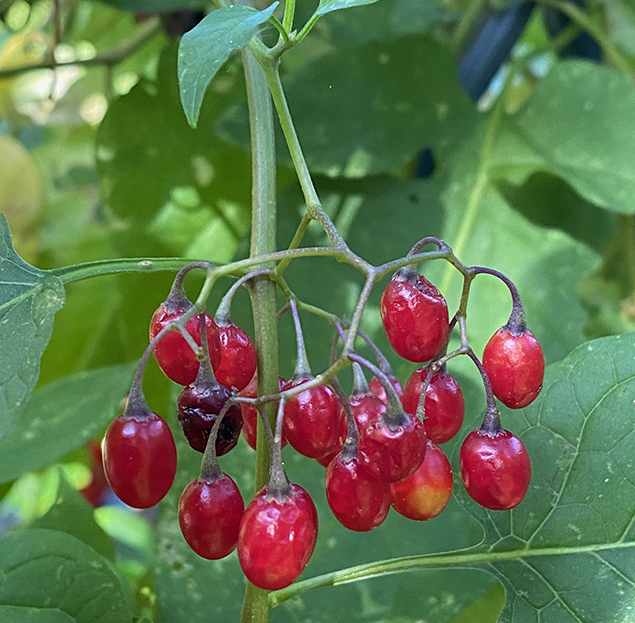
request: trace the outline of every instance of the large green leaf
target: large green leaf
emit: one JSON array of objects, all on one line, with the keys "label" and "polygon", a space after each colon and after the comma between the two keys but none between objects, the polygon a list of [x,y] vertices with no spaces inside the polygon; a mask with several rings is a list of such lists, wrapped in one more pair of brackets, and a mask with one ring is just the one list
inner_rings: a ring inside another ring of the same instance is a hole
[{"label": "large green leaf", "polygon": [[[484,538],[478,546],[463,551],[410,557],[363,566],[312,579],[273,595],[273,604],[309,589],[401,572],[436,567],[472,568],[493,573],[503,584],[506,591],[506,604],[499,618],[499,623],[597,623],[603,621],[630,621],[635,592],[635,490],[631,476],[635,451],[635,432],[631,423],[635,398],[635,333],[584,343],[565,359],[547,368],[543,391],[533,405],[518,411],[502,410],[503,425],[518,434],[525,444],[532,460],[532,480],[525,500],[510,512],[491,512],[479,506],[468,497],[460,483],[455,486],[456,498],[483,524]],[[458,443],[452,460],[458,469]]]},{"label": "large green leaf", "polygon": [[635,333],[588,342],[576,349],[563,361],[549,368],[542,393],[534,404],[520,412],[503,412],[503,422],[520,434],[532,458],[532,483],[525,501],[510,513],[488,512],[462,497],[468,507],[483,523],[486,531],[484,557],[493,556],[481,566],[493,572],[505,585],[508,601],[499,621],[518,623],[540,620],[549,623],[630,621],[635,591],[635,488],[632,483],[633,459],[635,455],[635,433],[633,429],[633,405],[635,401]]},{"label": "large green leaf", "polygon": [[231,5],[217,9],[208,15],[198,24],[183,36],[179,47],[178,72],[182,105],[189,123],[193,128],[197,125],[200,109],[206,89],[220,68],[226,61],[232,51],[245,48],[255,33],[257,28],[270,18],[279,2],[275,2],[266,9],[259,12],[250,7],[242,5]]},{"label": "large green leaf", "polygon": [[7,482],[28,471],[32,471],[51,464],[99,433],[117,413],[130,384],[134,365],[129,363],[106,367],[80,373],[57,380],[37,390],[32,396],[15,428],[0,444],[0,482]]},{"label": "large green leaf", "polygon": [[315,14],[324,15],[333,11],[350,8],[358,6],[372,4],[378,0],[321,0]]},{"label": "large green leaf", "polygon": [[20,258],[13,249],[9,227],[5,216],[0,214],[0,439],[7,435],[14,425],[38,379],[40,358],[50,339],[55,314],[64,304],[64,288],[60,280],[51,274],[33,267]]},{"label": "large green leaf", "polygon": [[550,172],[561,177],[586,199],[600,206],[624,214],[635,214],[635,174],[635,153],[632,146],[635,141],[635,127],[632,122],[635,111],[635,85],[631,79],[610,68],[584,61],[566,61],[556,65],[548,75],[538,83],[535,91],[520,111],[507,119],[493,153],[490,170],[493,176],[506,177],[520,183],[532,172],[538,170]]},{"label": "large green leaf", "polygon": [[46,514],[35,521],[30,527],[53,530],[68,533],[91,547],[101,555],[110,560],[115,558],[113,541],[95,521],[91,505],[67,481],[62,475],[56,499],[54,504]]},{"label": "large green leaf", "polygon": [[[60,610],[68,615],[67,619],[50,615],[41,619],[47,623],[72,621],[76,623],[131,623],[132,616],[129,605],[122,591],[122,586],[106,560],[85,544],[66,533],[49,530],[34,529],[13,533],[0,540],[0,606],[15,606],[35,608],[44,610],[55,609]],[[40,621],[34,617],[32,621]]]},{"label": "large green leaf", "polygon": [[[448,50],[428,37],[413,36],[391,41],[374,42],[346,49],[346,62],[337,51],[326,54],[289,72],[283,81],[300,140],[312,171],[328,175],[358,178],[374,174],[390,172],[406,165],[426,146],[438,148],[438,157],[442,158],[467,132],[475,117],[473,106],[458,83],[454,59]],[[241,117],[228,116],[223,122],[221,130],[248,145],[248,133],[243,111],[234,109]],[[280,157],[288,159],[288,152],[282,137],[278,142]]]}]

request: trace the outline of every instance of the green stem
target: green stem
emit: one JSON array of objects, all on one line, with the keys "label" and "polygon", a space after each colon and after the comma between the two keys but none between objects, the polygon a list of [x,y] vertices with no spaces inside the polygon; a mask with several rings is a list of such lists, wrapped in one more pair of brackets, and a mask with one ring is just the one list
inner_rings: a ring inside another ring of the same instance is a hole
[{"label": "green stem", "polygon": [[405,557],[360,565],[297,582],[288,587],[269,594],[269,604],[272,608],[287,600],[307,591],[328,586],[334,586],[409,571],[434,567],[443,568],[490,564],[499,562],[521,560],[528,558],[572,555],[635,547],[635,542],[618,541],[614,543],[571,546],[548,547],[535,549],[515,549],[504,551],[491,551],[487,550],[475,551],[467,550],[456,552]]},{"label": "green stem", "polygon": [[73,265],[51,270],[50,272],[59,278],[65,284],[84,279],[103,275],[129,272],[133,273],[142,272],[178,271],[192,261],[182,258],[127,258],[125,259],[114,259],[94,261]]},{"label": "green stem", "polygon": [[309,33],[315,25],[319,19],[321,15],[313,14],[307,22],[300,32],[294,39],[293,43],[296,44],[301,42]]},{"label": "green stem", "polygon": [[631,75],[633,70],[630,63],[620,52],[609,35],[599,26],[582,10],[571,2],[560,0],[542,0],[543,4],[549,5],[558,9],[590,34],[599,42],[609,62],[618,70],[626,75]]},{"label": "green stem", "polygon": [[[275,252],[276,247],[276,174],[275,144],[272,106],[267,84],[262,70],[250,51],[246,48],[242,54],[246,80],[250,120],[252,156],[252,222],[251,257]],[[276,285],[265,276],[254,278],[254,286],[251,292],[255,334],[255,344],[258,355],[258,395],[278,392],[278,358]],[[266,623],[268,619],[267,592],[247,581],[241,618],[242,623]],[[269,468],[269,455],[262,422],[258,421],[257,448],[255,475],[255,492],[267,483]],[[275,403],[265,406],[269,422],[273,425],[276,417]]]},{"label": "green stem", "polygon": [[308,215],[319,221],[335,247],[346,249],[348,248],[342,236],[337,230],[329,217],[323,209],[308,168],[292,119],[280,78],[279,69],[279,63],[276,61],[269,64],[263,64],[263,66],[271,94],[299,181],[306,202]]},{"label": "green stem", "polygon": [[285,5],[283,20],[283,26],[288,33],[292,31],[295,11],[296,0],[286,0]]}]

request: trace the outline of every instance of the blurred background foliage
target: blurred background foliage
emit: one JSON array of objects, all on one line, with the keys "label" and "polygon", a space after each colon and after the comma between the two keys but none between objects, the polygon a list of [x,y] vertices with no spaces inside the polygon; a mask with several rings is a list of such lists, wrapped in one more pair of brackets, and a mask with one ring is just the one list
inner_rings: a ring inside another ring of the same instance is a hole
[{"label": "blurred background foliage", "polygon": [[[320,20],[310,38],[284,56],[283,77],[294,119],[325,207],[355,252],[376,264],[402,255],[424,235],[442,235],[465,263],[490,265],[509,274],[523,293],[530,326],[542,342],[549,363],[560,360],[583,340],[635,330],[635,4],[630,0],[579,3],[466,0],[381,0],[369,6],[335,12]],[[233,56],[208,88],[197,131],[188,126],[180,104],[176,70],[178,38],[212,8],[200,0],[0,0],[0,210],[8,217],[17,253],[41,269],[106,258],[159,256],[226,261],[248,254],[251,177],[244,81],[238,56]],[[109,276],[70,284],[42,363],[39,386],[14,432],[0,444],[0,531],[28,526],[69,532],[112,561],[130,586],[135,615],[162,622],[234,620],[241,606],[243,580],[235,556],[213,563],[196,558],[177,531],[176,504],[182,487],[197,474],[199,457],[181,442],[178,482],[158,509],[136,514],[118,505],[104,485],[96,443],[119,408],[132,368],[147,342],[148,319],[169,290],[171,274]],[[453,623],[495,621],[502,605],[502,588],[488,575],[464,571],[436,571],[401,575],[304,595],[271,612],[273,621],[330,621],[336,611],[340,620]],[[306,573],[310,575],[373,559],[465,547],[480,541],[481,528],[454,500],[444,515],[423,526],[394,515],[370,536],[346,533],[326,511],[320,465],[288,452],[288,472],[314,495],[320,510],[321,540]],[[350,312],[362,285],[352,269],[324,260],[301,260],[291,265],[287,279],[301,299],[343,316]],[[478,353],[511,309],[505,287],[481,277],[470,305],[469,335]],[[304,208],[281,134],[279,138],[279,246],[288,245]],[[174,424],[174,387],[151,365],[145,385],[150,405]],[[314,373],[326,367],[330,345],[322,319],[307,316],[303,321]],[[465,388],[468,428],[479,418],[485,401],[471,370],[460,361],[454,370]],[[243,441],[223,464],[249,496],[253,453]],[[461,281],[444,264],[424,268],[455,308]],[[291,321],[281,320],[281,373],[289,378],[295,362]],[[390,354],[378,314],[379,290],[371,298],[363,327]],[[241,292],[232,311],[235,321],[251,331],[249,298]],[[65,444],[37,435],[35,423],[47,414],[60,425],[52,430]],[[304,23],[318,3],[299,1],[297,23]],[[27,461],[20,450],[30,434],[41,440]],[[404,381],[415,366],[394,358],[395,373]],[[306,242],[324,243],[322,231],[311,225]],[[209,303],[212,310],[229,282],[222,282]],[[274,40],[274,28],[266,27],[262,36]]]}]

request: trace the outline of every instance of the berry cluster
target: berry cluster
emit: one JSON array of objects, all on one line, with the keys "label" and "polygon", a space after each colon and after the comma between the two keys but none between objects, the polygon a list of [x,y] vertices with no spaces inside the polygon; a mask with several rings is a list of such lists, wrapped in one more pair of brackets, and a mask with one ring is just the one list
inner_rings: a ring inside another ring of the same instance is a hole
[{"label": "berry cluster", "polygon": [[[148,409],[141,387],[144,369],[152,351],[167,377],[185,386],[177,401],[178,421],[191,448],[204,454],[200,476],[186,487],[179,502],[179,521],[184,538],[198,556],[218,560],[237,548],[239,561],[248,580],[262,589],[273,590],[288,586],[302,573],[315,547],[318,525],[316,507],[306,490],[288,479],[281,461],[281,448],[287,443],[296,451],[325,465],[325,488],[328,505],[339,522],[349,529],[362,532],[377,528],[386,518],[390,507],[407,518],[422,521],[438,516],[450,501],[453,484],[452,466],[440,446],[456,436],[463,424],[465,405],[461,387],[445,367],[452,358],[466,353],[474,362],[482,375],[487,397],[487,412],[482,426],[466,436],[460,451],[461,474],[466,491],[477,503],[494,510],[510,509],[521,502],[527,491],[532,470],[526,448],[514,434],[502,428],[494,396],[510,408],[522,408],[536,398],[542,386],[544,362],[540,346],[526,326],[517,289],[507,277],[490,269],[462,266],[444,242],[428,237],[416,245],[386,287],[381,300],[381,317],[390,344],[404,359],[424,365],[414,371],[403,388],[377,346],[356,328],[359,320],[347,324],[326,312],[336,331],[330,369],[317,377],[312,375],[305,348],[297,301],[284,282],[283,289],[289,300],[280,313],[291,310],[296,331],[297,361],[293,377],[288,381],[280,377],[277,394],[259,396],[256,348],[247,334],[231,322],[229,311],[234,293],[257,277],[273,279],[272,269],[257,270],[240,277],[224,296],[214,319],[204,310],[205,295],[192,304],[182,286],[187,271],[202,267],[213,276],[214,266],[198,263],[190,264],[178,274],[168,298],[153,315],[150,326],[150,345],[141,359],[125,412],[111,424],[104,441],[104,470],[115,493],[130,506],[146,509],[164,497],[174,481],[177,450],[166,422]],[[495,333],[485,348],[482,364],[467,342],[465,311],[470,281],[481,272],[502,278],[512,293],[513,307],[509,322]],[[264,433],[270,456],[269,481],[245,508],[241,493],[232,478],[220,470],[218,458],[236,446],[241,429],[249,445],[255,449],[258,429]],[[459,266],[466,284],[457,314],[450,320],[447,303],[436,287],[414,269],[420,248],[431,242],[439,247],[440,256]],[[353,392],[347,397],[337,379],[337,373],[348,364],[353,366]],[[368,344],[377,358],[376,366],[352,348],[358,336]],[[461,347],[448,353],[449,337],[456,326],[460,330]],[[269,420],[263,406],[276,403],[277,418]],[[369,385],[362,368],[373,374]]]}]

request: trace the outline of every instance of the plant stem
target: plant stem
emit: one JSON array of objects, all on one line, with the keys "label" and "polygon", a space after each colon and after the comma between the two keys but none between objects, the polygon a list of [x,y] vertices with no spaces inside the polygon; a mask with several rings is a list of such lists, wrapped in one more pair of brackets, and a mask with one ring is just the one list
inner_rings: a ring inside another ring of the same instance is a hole
[{"label": "plant stem", "polygon": [[[275,146],[273,115],[270,96],[263,71],[249,50],[245,49],[242,54],[246,80],[250,122],[252,157],[252,220],[251,257],[274,252],[276,248],[276,175]],[[276,285],[265,276],[254,278],[254,286],[251,292],[255,334],[255,344],[258,355],[258,395],[278,392],[278,365]],[[247,582],[241,618],[242,623],[266,623],[268,619],[267,592]],[[255,489],[256,493],[267,482],[269,467],[269,455],[262,422],[258,421],[256,468],[255,473]],[[272,426],[275,421],[275,403],[265,406],[268,419]]]},{"label": "plant stem", "polygon": [[263,67],[279,119],[300,184],[305,199],[308,215],[320,222],[333,245],[339,248],[348,248],[342,236],[337,230],[329,217],[323,210],[309,171],[291,116],[280,78],[279,69],[279,63],[276,61],[270,64],[264,64]]},{"label": "plant stem", "polygon": [[295,11],[296,0],[285,0],[285,6],[283,20],[283,26],[287,32],[291,32],[293,28],[293,24]]}]

